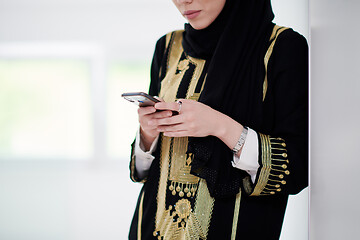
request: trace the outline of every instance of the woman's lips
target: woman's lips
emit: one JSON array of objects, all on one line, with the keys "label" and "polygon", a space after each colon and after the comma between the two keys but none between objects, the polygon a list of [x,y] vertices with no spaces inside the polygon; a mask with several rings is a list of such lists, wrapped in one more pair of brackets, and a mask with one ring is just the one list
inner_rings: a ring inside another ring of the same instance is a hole
[{"label": "woman's lips", "polygon": [[187,19],[191,19],[195,18],[200,14],[201,10],[188,10],[190,11],[186,11],[185,10],[184,15]]}]

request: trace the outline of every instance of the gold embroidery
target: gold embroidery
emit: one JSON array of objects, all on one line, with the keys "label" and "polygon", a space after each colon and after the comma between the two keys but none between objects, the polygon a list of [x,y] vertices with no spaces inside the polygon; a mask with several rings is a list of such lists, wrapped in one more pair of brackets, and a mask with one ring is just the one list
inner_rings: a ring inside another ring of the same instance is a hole
[{"label": "gold embroidery", "polygon": [[258,195],[262,192],[266,185],[270,174],[271,166],[271,153],[270,140],[268,135],[260,134],[259,133],[260,137],[262,146],[261,150],[262,152],[262,158],[261,160],[263,165],[261,170],[260,173],[257,185],[255,187],[254,192],[250,195]]},{"label": "gold embroidery", "polygon": [[131,172],[130,176],[132,181],[135,182],[136,182],[135,173],[135,155],[132,153],[130,164],[130,174]]},{"label": "gold embroidery", "polygon": [[138,177],[136,177],[135,163],[136,159],[134,154],[132,150],[131,156],[130,167],[130,177],[133,182],[145,183],[147,181],[147,177],[146,177],[143,179],[139,180]]},{"label": "gold embroidery", "polygon": [[181,221],[188,218],[190,214],[191,210],[191,205],[189,201],[185,199],[182,199],[178,201],[175,206],[175,212],[179,217],[178,222],[182,222]]},{"label": "gold embroidery", "polygon": [[193,93],[195,94],[191,95],[189,99],[194,100],[198,99],[200,95],[200,93]]},{"label": "gold embroidery", "polygon": [[189,67],[189,60],[187,59],[183,59],[185,60],[180,61],[177,67],[178,70],[181,71],[186,71]]},{"label": "gold embroidery", "polygon": [[[210,197],[206,184],[203,180],[199,182],[199,178],[190,173],[193,154],[186,154],[188,139],[187,137],[177,138],[172,138],[166,137],[161,134],[160,159],[160,174],[158,191],[157,196],[157,207],[154,236],[160,239],[200,239],[198,238],[206,239],[212,213],[214,199]],[[195,89],[204,67],[206,61],[186,56],[186,59],[180,61],[183,50],[181,45],[182,31],[173,33],[169,48],[168,69],[165,77],[161,83],[161,88],[159,96],[167,102],[172,102],[176,100],[176,94],[182,79],[190,64],[195,66],[193,74],[187,91],[186,98],[196,100],[198,100],[199,94],[194,94]],[[167,204],[167,192],[178,199],[174,205]],[[193,210],[190,199],[194,197],[193,204]]]},{"label": "gold embroidery", "polygon": [[[188,89],[187,96],[187,98],[190,98],[194,95],[195,89],[202,72],[205,65],[205,61],[203,60],[197,59],[187,55],[187,58],[190,60],[188,61],[196,66],[197,66],[194,71],[190,85]],[[199,100],[197,99],[196,99],[192,98],[194,100]],[[207,79],[204,79],[204,83],[205,81]]]},{"label": "gold embroidery", "polygon": [[[207,187],[206,180],[201,179],[199,183],[197,196],[196,199],[194,211],[194,214],[190,216],[191,221],[194,222],[191,229],[191,224],[186,230],[189,237],[188,239],[197,239],[201,238],[206,239],[213,209],[214,203],[214,199],[211,197]],[[193,229],[197,229],[196,231]]]},{"label": "gold embroidery", "polygon": [[176,31],[172,33],[171,42],[169,42],[170,46],[168,58],[167,67],[174,66],[172,67],[177,67],[177,63],[178,63],[181,56],[182,51],[183,53],[181,41],[182,41],[182,35],[183,31]]},{"label": "gold embroidery", "polygon": [[174,138],[173,141],[173,150],[172,148],[173,153],[172,158],[177,160],[171,162],[170,172],[169,176],[169,180],[182,183],[185,184],[194,184],[198,182],[198,178],[193,175],[189,174],[191,169],[191,165],[187,163],[191,163],[191,157],[187,157],[187,160],[186,157],[186,151],[188,144],[188,139],[187,137],[183,137],[181,138]]},{"label": "gold embroidery", "polygon": [[238,221],[240,207],[241,197],[241,187],[239,191],[239,192],[236,196],[236,198],[234,210],[233,224],[232,231],[231,239],[234,240],[236,239],[236,236]]},{"label": "gold embroidery", "polygon": [[268,67],[268,63],[271,55],[273,51],[273,48],[277,39],[277,38],[284,30],[289,29],[285,27],[281,27],[277,25],[275,25],[273,29],[272,34],[270,38],[270,41],[272,41],[266,53],[264,58],[265,72],[265,77],[263,85],[263,100],[264,102],[268,86],[267,71]]},{"label": "gold embroidery", "polygon": [[197,182],[193,183],[187,183],[185,184],[180,182],[172,181],[171,182],[169,188],[168,188],[174,196],[178,193],[179,196],[182,197],[187,196],[188,198],[193,197],[194,197],[197,189]]},{"label": "gold embroidery", "polygon": [[138,222],[138,228],[137,231],[138,229],[137,237],[138,235],[138,240],[141,240],[141,231],[143,210],[143,206],[144,192],[143,192],[141,196],[140,204],[139,207]]},{"label": "gold embroidery", "polygon": [[155,226],[156,230],[154,233],[154,237],[156,233],[162,229],[168,227],[163,225],[170,221],[166,221],[165,217],[167,214],[165,202],[166,200],[166,194],[167,180],[169,161],[170,148],[170,144],[166,144],[167,141],[170,141],[170,138],[166,137],[161,134],[161,145],[160,160],[161,158],[160,165],[160,175],[158,191],[157,198],[157,208]]},{"label": "gold embroidery", "polygon": [[[282,191],[281,186],[287,184],[286,179],[290,172],[287,165],[289,162],[286,148],[284,147],[286,145],[283,139],[279,138],[273,138],[267,135],[260,134],[261,145],[261,149],[262,159],[261,157],[262,166],[256,186],[254,191],[250,196],[261,195],[266,195],[270,194],[272,195]],[[279,147],[283,146],[283,148]]]}]

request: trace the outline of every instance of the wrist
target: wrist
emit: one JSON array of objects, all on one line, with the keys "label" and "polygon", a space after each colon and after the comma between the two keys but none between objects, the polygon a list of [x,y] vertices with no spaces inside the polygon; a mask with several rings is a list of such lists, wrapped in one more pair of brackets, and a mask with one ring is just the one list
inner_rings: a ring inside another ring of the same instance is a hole
[{"label": "wrist", "polygon": [[212,135],[220,139],[221,139],[225,136],[227,131],[226,122],[226,115],[225,115],[220,112],[218,112],[218,116],[214,118],[215,122],[212,128],[213,132],[209,135]]},{"label": "wrist", "polygon": [[145,149],[145,151],[148,151],[150,148],[154,140],[156,139],[157,135],[155,136],[152,135],[147,133],[140,127],[140,140]]},{"label": "wrist", "polygon": [[243,126],[239,123],[228,116],[224,114],[220,113],[222,115],[220,119],[215,126],[214,131],[215,131],[214,136],[215,136],[221,140],[231,149],[233,149],[237,143],[240,137],[243,130]]}]

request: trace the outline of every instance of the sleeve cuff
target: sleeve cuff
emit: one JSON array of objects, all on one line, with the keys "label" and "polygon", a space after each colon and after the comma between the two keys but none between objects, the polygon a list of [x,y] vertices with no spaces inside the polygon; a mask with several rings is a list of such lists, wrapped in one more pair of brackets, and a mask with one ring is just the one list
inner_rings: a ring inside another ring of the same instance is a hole
[{"label": "sleeve cuff", "polygon": [[140,133],[140,128],[137,132],[136,136],[135,147],[135,152],[136,156],[139,152],[139,154],[147,154],[151,155],[155,150],[157,146],[159,137],[160,136],[156,137],[156,138],[151,145],[149,151],[145,151],[145,148],[141,140]]},{"label": "sleeve cuff", "polygon": [[233,167],[246,171],[251,177],[252,182],[255,183],[256,176],[259,168],[260,166],[258,162],[258,154],[259,156],[258,147],[258,138],[257,133],[253,130],[249,128],[245,143],[244,144],[240,157],[238,157],[234,154],[232,165]]},{"label": "sleeve cuff", "polygon": [[155,139],[151,146],[149,151],[144,151],[144,147],[141,141],[140,133],[140,129],[137,133],[134,148],[134,154],[133,158],[134,158],[136,172],[139,179],[141,179],[145,178],[150,167],[155,157],[151,155],[155,150],[157,146],[158,141],[158,137]]},{"label": "sleeve cuff", "polygon": [[285,140],[281,138],[276,138],[266,135],[259,133],[259,159],[260,167],[256,181],[255,186],[250,196],[269,195],[274,195],[283,192],[283,189],[287,183],[287,179],[290,174],[288,167],[289,162],[287,152]]}]

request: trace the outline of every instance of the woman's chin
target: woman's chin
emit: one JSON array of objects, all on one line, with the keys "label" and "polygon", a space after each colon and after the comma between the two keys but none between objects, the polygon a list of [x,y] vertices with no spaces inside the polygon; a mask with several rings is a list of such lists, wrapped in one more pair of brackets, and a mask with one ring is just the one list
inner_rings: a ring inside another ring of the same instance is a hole
[{"label": "woman's chin", "polygon": [[189,23],[194,29],[199,30],[207,28],[210,24],[211,23],[206,23],[198,21],[188,21]]}]

